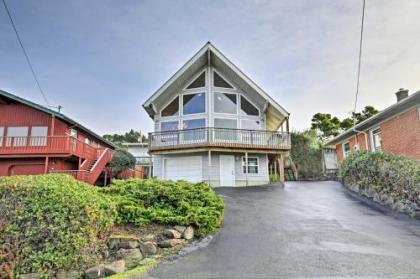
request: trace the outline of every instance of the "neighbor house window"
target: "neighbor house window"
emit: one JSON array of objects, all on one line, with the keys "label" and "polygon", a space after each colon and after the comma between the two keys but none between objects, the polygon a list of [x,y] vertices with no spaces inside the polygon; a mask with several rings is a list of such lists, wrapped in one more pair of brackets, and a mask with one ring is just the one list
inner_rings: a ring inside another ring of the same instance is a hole
[{"label": "neighbor house window", "polygon": [[214,112],[219,113],[223,113],[236,114],[237,112],[237,95],[235,94],[221,93],[215,92],[214,95]]},{"label": "neighbor house window", "polygon": [[213,75],[214,85],[215,87],[228,88],[233,88],[229,83],[218,74],[215,71]]},{"label": "neighbor house window", "polygon": [[25,146],[27,143],[27,139],[29,127],[8,127],[7,130],[6,137],[7,135],[6,145],[9,146]]},{"label": "neighbor house window", "polygon": [[183,113],[184,115],[200,113],[204,113],[205,111],[205,93],[198,93],[196,94],[189,94],[183,95]]},{"label": "neighbor house window", "polygon": [[175,116],[179,114],[179,97],[177,97],[171,102],[162,110],[161,115],[163,117]]},{"label": "neighbor house window", "polygon": [[258,109],[245,98],[246,97],[241,96],[241,114],[253,116],[258,116],[259,114],[259,113]]},{"label": "neighbor house window", "polygon": [[183,123],[183,129],[190,129],[188,130],[183,132],[184,136],[184,140],[201,140],[205,138],[206,132],[204,129],[199,129],[205,127],[205,120],[203,117],[202,119],[198,119],[184,120]]},{"label": "neighbor house window", "polygon": [[205,72],[203,72],[200,76],[193,81],[186,89],[191,89],[205,87]]},{"label": "neighbor house window", "polygon": [[0,146],[4,145],[3,144],[4,131],[4,127],[0,127]]},{"label": "neighbor house window", "polygon": [[378,128],[372,131],[372,138],[373,148],[375,151],[379,151],[381,150],[382,142],[381,130],[382,129]]},{"label": "neighbor house window", "polygon": [[342,146],[343,150],[343,155],[345,159],[350,153],[350,143],[348,142],[345,143],[344,142]]},{"label": "neighbor house window", "polygon": [[31,131],[30,144],[32,146],[45,146],[47,145],[48,127],[44,126],[33,126],[35,127],[31,127]]},{"label": "neighbor house window", "polygon": [[256,157],[248,157],[248,170],[247,172],[246,163],[246,158],[244,157],[242,157],[242,161],[243,173],[254,174],[258,174],[259,165],[258,158]]}]

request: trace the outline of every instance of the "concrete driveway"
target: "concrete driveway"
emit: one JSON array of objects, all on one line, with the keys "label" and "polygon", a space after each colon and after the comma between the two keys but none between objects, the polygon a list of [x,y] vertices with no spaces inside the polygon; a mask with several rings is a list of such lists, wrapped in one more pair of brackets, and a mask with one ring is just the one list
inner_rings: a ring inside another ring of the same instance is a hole
[{"label": "concrete driveway", "polygon": [[216,190],[224,198],[226,205],[224,226],[207,247],[196,250],[180,258],[174,262],[163,263],[150,273],[149,278],[265,278],[348,277],[381,278],[420,278],[420,222],[402,218],[398,219],[386,213],[381,212],[351,197],[338,182],[291,182],[284,188],[273,186],[242,188],[225,188]]}]

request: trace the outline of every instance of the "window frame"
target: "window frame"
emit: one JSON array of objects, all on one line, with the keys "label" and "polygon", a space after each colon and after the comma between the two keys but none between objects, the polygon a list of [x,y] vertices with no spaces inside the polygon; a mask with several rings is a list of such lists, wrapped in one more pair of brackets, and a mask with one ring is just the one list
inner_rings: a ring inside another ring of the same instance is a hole
[{"label": "window frame", "polygon": [[[351,152],[350,141],[347,141],[345,142],[342,143],[343,159],[344,158],[348,157]],[[348,144],[348,152],[346,153],[345,149],[345,145]]]},{"label": "window frame", "polygon": [[[165,104],[160,111],[159,115],[160,115],[161,118],[170,118],[179,117],[181,115],[181,111],[180,96],[183,94],[177,94],[177,95],[173,97],[170,101]],[[163,116],[162,114],[163,110],[167,108],[177,97],[178,99],[178,113],[176,115],[168,116]]]},{"label": "window frame", "polygon": [[[239,104],[238,109],[238,115],[248,117],[259,117],[261,116],[261,112],[259,107],[247,97],[246,98],[245,94],[240,94],[240,99],[238,103]],[[253,115],[243,114],[242,111],[242,107],[241,109],[242,103],[242,98],[244,98],[252,105],[257,109],[258,113],[258,115]]]},{"label": "window frame", "polygon": [[[190,116],[194,115],[207,114],[207,95],[208,91],[205,89],[200,88],[200,90],[199,91],[189,92],[185,92],[179,95],[183,97],[181,98],[180,99],[181,116]],[[204,94],[204,110],[203,112],[199,112],[187,114],[184,113],[184,96],[189,95],[196,95],[198,94]]]},{"label": "window frame", "polygon": [[[370,130],[371,148],[373,152],[378,151],[382,151],[382,130],[380,126],[376,126]],[[379,134],[380,135],[381,141],[380,145],[378,147],[375,139],[375,138],[376,137],[374,136]],[[379,131],[379,132],[376,131],[380,130]]]},{"label": "window frame", "polygon": [[[245,164],[245,160],[246,156],[242,156],[242,166],[241,164],[242,172],[243,174],[252,175],[259,175],[260,173],[260,166],[259,157],[255,156],[248,156],[248,165]],[[256,165],[251,165],[251,167],[256,167],[257,172],[255,173],[250,173],[249,170],[250,165],[249,164],[249,159],[256,159]],[[247,166],[247,172],[244,172],[244,168],[246,168]]]}]

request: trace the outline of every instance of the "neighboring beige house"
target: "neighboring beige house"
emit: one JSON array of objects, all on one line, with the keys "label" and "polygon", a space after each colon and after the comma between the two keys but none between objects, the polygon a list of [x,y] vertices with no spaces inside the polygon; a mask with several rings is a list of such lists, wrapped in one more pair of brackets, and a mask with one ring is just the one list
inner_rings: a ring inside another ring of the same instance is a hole
[{"label": "neighboring beige house", "polygon": [[153,175],[159,178],[177,180],[181,179],[194,182],[207,181],[214,186],[242,186],[267,184],[271,173],[280,173],[280,180],[284,182],[284,156],[290,151],[289,113],[278,103],[259,87],[209,42],[203,47],[155,93],[142,105],[154,122],[154,132],[149,134],[149,151],[153,156]]}]

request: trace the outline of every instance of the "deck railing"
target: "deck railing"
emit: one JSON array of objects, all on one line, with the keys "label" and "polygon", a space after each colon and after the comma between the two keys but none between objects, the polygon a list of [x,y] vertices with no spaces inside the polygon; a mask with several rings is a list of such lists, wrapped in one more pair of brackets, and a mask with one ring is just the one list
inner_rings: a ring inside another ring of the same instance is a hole
[{"label": "deck railing", "polygon": [[65,155],[69,154],[78,156],[87,159],[93,159],[97,158],[103,149],[99,149],[70,136],[46,136],[44,137],[31,136],[27,137],[0,137],[0,155],[41,155],[56,154]]},{"label": "deck railing", "polygon": [[290,149],[290,134],[274,131],[254,130],[234,129],[207,127],[205,128],[189,129],[149,133],[149,149],[153,151],[169,149],[186,148],[206,146],[211,147],[251,148],[256,149],[285,150]]}]

